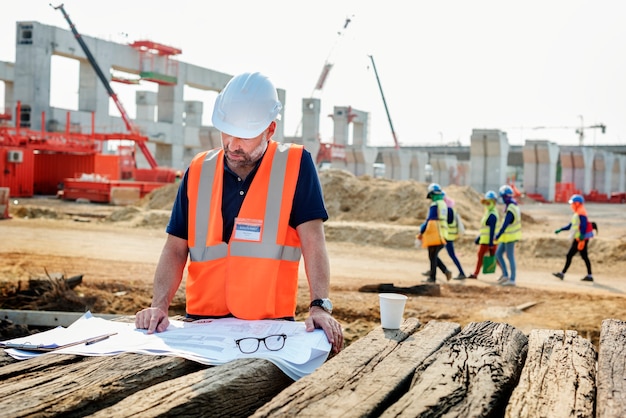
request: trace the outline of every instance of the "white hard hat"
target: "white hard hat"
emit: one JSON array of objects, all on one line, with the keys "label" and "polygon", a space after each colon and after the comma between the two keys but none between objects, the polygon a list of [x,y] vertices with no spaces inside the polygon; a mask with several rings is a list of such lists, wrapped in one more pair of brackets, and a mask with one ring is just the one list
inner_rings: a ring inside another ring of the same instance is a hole
[{"label": "white hard hat", "polygon": [[244,73],[233,77],[219,94],[216,99],[212,116],[213,126],[222,132],[238,138],[253,138],[261,134],[279,114],[283,106],[278,99],[276,88],[268,78],[260,73]]}]

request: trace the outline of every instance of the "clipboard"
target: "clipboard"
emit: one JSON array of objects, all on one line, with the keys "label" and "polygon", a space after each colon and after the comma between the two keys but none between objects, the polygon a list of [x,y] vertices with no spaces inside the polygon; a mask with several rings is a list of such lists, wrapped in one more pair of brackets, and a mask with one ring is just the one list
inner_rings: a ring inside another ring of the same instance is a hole
[{"label": "clipboard", "polygon": [[38,352],[49,352],[63,349],[65,348],[82,344],[89,345],[108,339],[109,337],[118,334],[116,333],[110,333],[62,345],[50,344],[46,345],[40,344],[0,342],[0,348],[9,349],[11,348],[25,351]]}]

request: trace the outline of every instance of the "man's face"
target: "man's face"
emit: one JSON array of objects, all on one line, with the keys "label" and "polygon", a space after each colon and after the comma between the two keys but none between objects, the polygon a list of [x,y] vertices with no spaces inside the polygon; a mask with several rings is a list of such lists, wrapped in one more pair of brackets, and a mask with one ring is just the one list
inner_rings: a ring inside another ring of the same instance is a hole
[{"label": "man's face", "polygon": [[225,158],[230,168],[252,168],[255,164],[263,155],[267,147],[269,140],[274,133],[275,121],[270,126],[258,136],[253,138],[240,138],[232,136],[222,132],[221,135],[222,145],[225,152]]}]

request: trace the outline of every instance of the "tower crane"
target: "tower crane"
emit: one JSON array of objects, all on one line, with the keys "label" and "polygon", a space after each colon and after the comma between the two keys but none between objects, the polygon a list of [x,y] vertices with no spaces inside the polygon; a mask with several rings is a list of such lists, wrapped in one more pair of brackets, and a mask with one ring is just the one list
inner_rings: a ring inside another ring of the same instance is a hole
[{"label": "tower crane", "polygon": [[535,130],[546,129],[574,129],[576,133],[579,137],[579,145],[582,146],[584,142],[585,132],[586,129],[600,129],[602,134],[606,134],[606,125],[601,123],[592,125],[585,126],[584,124],[582,115],[578,115],[581,121],[581,125],[579,127],[559,126],[554,127],[544,126],[539,126],[531,128]]}]

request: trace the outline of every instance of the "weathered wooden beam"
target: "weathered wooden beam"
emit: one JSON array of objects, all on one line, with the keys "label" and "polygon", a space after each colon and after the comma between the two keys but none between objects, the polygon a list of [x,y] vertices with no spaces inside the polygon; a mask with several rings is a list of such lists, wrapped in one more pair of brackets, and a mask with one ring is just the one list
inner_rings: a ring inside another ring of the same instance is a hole
[{"label": "weathered wooden beam", "polygon": [[[16,324],[35,326],[49,327],[62,326],[67,327],[80,318],[85,313],[75,312],[48,311],[20,310],[0,309],[0,318],[8,320]],[[105,319],[117,319],[123,315],[101,314],[93,314],[93,316]]]},{"label": "weathered wooden beam", "polygon": [[139,416],[143,418],[152,417],[181,416],[241,417],[248,416],[293,382],[290,378],[271,362],[261,359],[239,359],[221,366],[213,367],[168,380],[132,394],[114,405],[96,412],[91,417],[106,417]]},{"label": "weathered wooden beam", "polygon": [[457,335],[445,342],[443,346],[416,370],[414,379],[408,392],[380,416],[401,417],[432,416],[468,417],[501,416],[506,406],[506,402],[520,375],[527,350],[527,338],[521,331],[507,324],[486,321],[470,323]]},{"label": "weathered wooden beam", "polygon": [[605,319],[602,323],[599,345],[598,361],[596,407],[596,418],[621,418],[626,417],[626,321],[614,319]]},{"label": "weathered wooden beam", "polygon": [[4,366],[0,370],[0,410],[4,416],[18,417],[29,416],[50,417],[60,415],[68,416],[79,412],[83,415],[87,415],[117,402],[133,393],[170,379],[189,374],[207,366],[177,357],[130,354],[102,357],[89,357],[53,354],[45,354],[38,357]]},{"label": "weathered wooden beam", "polygon": [[257,411],[253,416],[257,417],[272,416],[322,416],[326,417],[365,416],[376,416],[405,392],[416,368],[452,336],[461,330],[458,324],[431,321],[423,330],[416,332],[420,326],[419,321],[410,317],[403,324],[400,330],[385,330],[379,327],[355,342],[338,355],[328,361],[312,374],[300,379]]},{"label": "weathered wooden beam", "polygon": [[511,396],[506,411],[505,417],[594,417],[596,353],[590,341],[578,336],[576,331],[548,330],[532,330],[529,337],[528,355],[518,384]]}]

